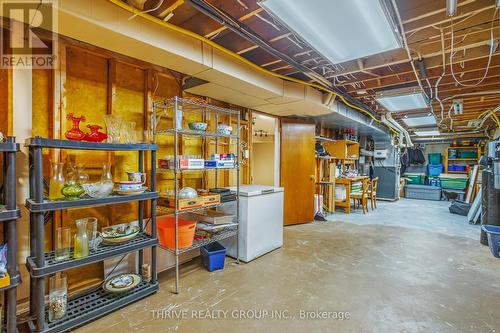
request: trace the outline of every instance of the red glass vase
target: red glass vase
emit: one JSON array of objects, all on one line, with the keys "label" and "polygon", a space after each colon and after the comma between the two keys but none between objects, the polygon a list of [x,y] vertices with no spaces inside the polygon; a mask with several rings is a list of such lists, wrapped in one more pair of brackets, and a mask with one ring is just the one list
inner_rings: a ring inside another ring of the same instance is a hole
[{"label": "red glass vase", "polygon": [[99,125],[87,125],[91,132],[86,134],[84,139],[85,141],[96,142],[101,142],[106,139],[107,139],[107,134],[98,131],[104,128]]},{"label": "red glass vase", "polygon": [[79,117],[74,117],[73,113],[69,113],[66,117],[67,120],[71,120],[72,122],[72,128],[65,133],[65,137],[70,140],[80,141],[84,139],[85,137],[85,133],[79,129],[79,124],[81,121],[85,122],[85,118],[83,115]]}]

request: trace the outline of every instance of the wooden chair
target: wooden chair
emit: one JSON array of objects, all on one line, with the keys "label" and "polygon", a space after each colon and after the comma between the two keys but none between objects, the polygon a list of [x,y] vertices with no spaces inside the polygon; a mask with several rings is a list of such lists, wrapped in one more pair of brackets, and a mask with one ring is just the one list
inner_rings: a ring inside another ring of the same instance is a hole
[{"label": "wooden chair", "polygon": [[371,209],[374,210],[374,208],[377,208],[376,201],[376,195],[378,184],[378,177],[376,177],[371,180],[370,185],[368,192],[368,197],[370,200],[371,205]]},{"label": "wooden chair", "polygon": [[361,193],[352,193],[349,197],[355,200],[355,206],[357,201],[362,207],[364,215],[367,211],[368,213],[368,192],[369,182],[370,182],[368,178],[364,178],[363,180],[362,178],[362,189]]}]

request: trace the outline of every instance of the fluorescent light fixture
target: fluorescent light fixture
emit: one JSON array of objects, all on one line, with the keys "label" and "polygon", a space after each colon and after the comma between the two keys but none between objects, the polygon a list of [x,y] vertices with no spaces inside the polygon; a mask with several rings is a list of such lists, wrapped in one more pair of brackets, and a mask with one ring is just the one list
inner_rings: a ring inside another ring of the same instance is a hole
[{"label": "fluorescent light fixture", "polygon": [[400,89],[398,90],[386,91],[377,93],[375,99],[385,108],[389,111],[393,112],[427,108],[428,106],[425,98],[422,92],[417,90]]},{"label": "fluorescent light fixture", "polygon": [[425,130],[415,131],[415,135],[420,136],[435,136],[440,135],[440,133],[437,129],[435,130]]},{"label": "fluorescent light fixture", "polygon": [[432,116],[421,116],[417,117],[405,118],[402,119],[408,127],[413,127],[424,126],[435,125],[436,121],[435,117],[431,115]]},{"label": "fluorescent light fixture", "polygon": [[298,35],[315,50],[334,64],[340,63],[399,48],[401,47],[400,40],[396,27],[390,17],[389,12],[383,1],[373,0],[317,0],[313,1],[297,0],[260,0],[259,4],[270,14]]},{"label": "fluorescent light fixture", "polygon": [[457,6],[457,0],[446,0],[446,11],[448,16],[453,16],[456,14]]}]

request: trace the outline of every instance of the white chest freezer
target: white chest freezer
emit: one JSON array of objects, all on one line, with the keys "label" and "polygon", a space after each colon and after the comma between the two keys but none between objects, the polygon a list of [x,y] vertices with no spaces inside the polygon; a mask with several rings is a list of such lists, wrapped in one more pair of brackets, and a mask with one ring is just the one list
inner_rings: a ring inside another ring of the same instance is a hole
[{"label": "white chest freezer", "polygon": [[[240,187],[240,205],[239,209],[240,215],[239,252],[240,260],[247,262],[283,246],[283,221],[284,189],[280,187],[276,187],[260,185],[244,185]],[[227,255],[236,258],[236,237],[232,238],[221,242],[227,249]],[[229,213],[235,213],[236,201],[231,205],[223,205],[220,210]],[[231,188],[231,190],[236,190],[236,188]]]}]

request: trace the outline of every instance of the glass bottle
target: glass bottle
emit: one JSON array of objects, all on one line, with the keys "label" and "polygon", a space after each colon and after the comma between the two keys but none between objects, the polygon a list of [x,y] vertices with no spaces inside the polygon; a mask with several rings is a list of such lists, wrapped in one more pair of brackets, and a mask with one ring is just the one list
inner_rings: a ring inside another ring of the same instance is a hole
[{"label": "glass bottle", "polygon": [[49,187],[49,199],[51,200],[55,200],[63,198],[62,189],[65,183],[65,179],[63,173],[63,163],[52,163],[52,176],[50,180]]},{"label": "glass bottle", "polygon": [[49,322],[53,322],[59,320],[65,316],[67,308],[67,278],[65,274],[60,272],[49,278],[49,297],[48,316]]},{"label": "glass bottle", "polygon": [[75,234],[74,243],[74,258],[80,258],[85,257],[89,255],[89,242],[87,232],[87,219],[85,218],[76,220],[77,233]]}]

